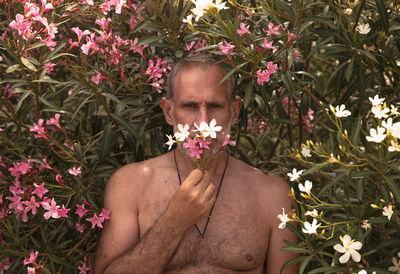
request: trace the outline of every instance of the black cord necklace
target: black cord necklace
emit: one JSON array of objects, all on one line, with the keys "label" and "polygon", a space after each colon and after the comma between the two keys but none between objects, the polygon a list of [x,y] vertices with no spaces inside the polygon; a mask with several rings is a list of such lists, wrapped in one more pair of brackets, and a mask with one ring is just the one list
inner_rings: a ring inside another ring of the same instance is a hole
[{"label": "black cord necklace", "polygon": [[[227,169],[229,160],[229,155],[227,155],[227,159],[226,162],[220,181],[220,183],[217,190],[216,197],[216,198],[212,206],[208,217],[203,231],[202,233],[199,228],[196,223],[195,226],[197,230],[200,235],[200,244],[203,245],[204,240],[206,231],[216,202],[222,185],[225,173]],[[176,158],[176,153],[174,149],[174,159],[177,171],[177,172],[179,183],[180,186],[182,183],[180,174]]]}]

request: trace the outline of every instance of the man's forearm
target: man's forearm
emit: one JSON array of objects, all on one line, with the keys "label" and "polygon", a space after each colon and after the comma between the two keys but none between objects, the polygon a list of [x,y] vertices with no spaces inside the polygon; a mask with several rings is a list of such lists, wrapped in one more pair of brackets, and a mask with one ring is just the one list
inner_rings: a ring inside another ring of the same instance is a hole
[{"label": "man's forearm", "polygon": [[105,268],[103,272],[104,274],[113,273],[161,273],[167,265],[180,242],[186,230],[173,224],[165,212],[155,224],[132,250],[112,260]]}]

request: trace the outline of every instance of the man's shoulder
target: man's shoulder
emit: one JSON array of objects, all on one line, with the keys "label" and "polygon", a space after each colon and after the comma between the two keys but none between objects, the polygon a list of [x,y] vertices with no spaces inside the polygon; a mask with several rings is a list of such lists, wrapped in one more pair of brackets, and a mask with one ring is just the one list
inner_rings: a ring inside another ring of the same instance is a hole
[{"label": "man's shoulder", "polygon": [[140,184],[140,182],[152,180],[157,173],[168,165],[167,154],[165,154],[160,156],[146,160],[127,164],[119,168],[113,173],[108,182],[108,185],[118,186],[125,187],[129,185],[136,184]]},{"label": "man's shoulder", "polygon": [[282,178],[272,173],[264,172],[257,168],[249,165],[246,163],[237,159],[234,159],[234,173],[237,173],[237,176],[246,177],[245,181],[252,184],[256,183],[257,188],[265,189],[270,190],[271,188],[276,189],[281,189],[285,191],[289,189],[288,183]]}]

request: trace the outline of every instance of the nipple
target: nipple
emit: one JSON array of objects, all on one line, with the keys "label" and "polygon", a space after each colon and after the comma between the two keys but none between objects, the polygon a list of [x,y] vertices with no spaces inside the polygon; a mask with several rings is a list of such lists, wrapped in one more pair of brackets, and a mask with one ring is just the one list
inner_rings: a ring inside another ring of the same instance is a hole
[{"label": "nipple", "polygon": [[249,254],[248,253],[245,257],[248,262],[249,260],[249,262],[253,260],[253,259],[252,255]]}]

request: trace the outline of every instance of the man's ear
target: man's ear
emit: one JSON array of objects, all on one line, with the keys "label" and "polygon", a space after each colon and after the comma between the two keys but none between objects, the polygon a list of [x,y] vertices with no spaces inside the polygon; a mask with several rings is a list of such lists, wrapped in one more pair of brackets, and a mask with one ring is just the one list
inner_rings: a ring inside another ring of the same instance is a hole
[{"label": "man's ear", "polygon": [[240,113],[240,110],[242,105],[242,101],[241,99],[237,99],[233,101],[232,106],[233,113],[232,114],[232,125],[236,124],[237,121]]},{"label": "man's ear", "polygon": [[172,100],[168,99],[164,97],[161,100],[161,106],[163,110],[164,115],[167,123],[172,126],[173,125],[172,112]]}]

